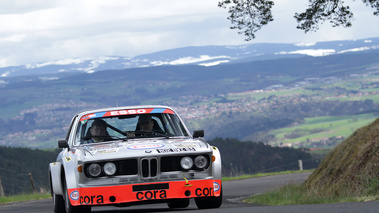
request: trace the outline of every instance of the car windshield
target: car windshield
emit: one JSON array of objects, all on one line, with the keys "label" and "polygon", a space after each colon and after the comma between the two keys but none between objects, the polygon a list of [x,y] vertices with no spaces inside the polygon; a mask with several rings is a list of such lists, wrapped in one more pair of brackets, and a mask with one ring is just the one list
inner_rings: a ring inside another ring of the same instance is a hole
[{"label": "car windshield", "polygon": [[[183,124],[173,111],[170,110],[158,113],[137,113],[137,110],[126,110],[122,111],[102,112],[90,114],[82,116],[78,124],[75,141],[74,145],[89,144],[89,143],[102,142],[117,140],[124,140],[144,138],[168,137],[187,137],[188,134]],[[139,112],[149,112],[149,109],[139,109]]]}]

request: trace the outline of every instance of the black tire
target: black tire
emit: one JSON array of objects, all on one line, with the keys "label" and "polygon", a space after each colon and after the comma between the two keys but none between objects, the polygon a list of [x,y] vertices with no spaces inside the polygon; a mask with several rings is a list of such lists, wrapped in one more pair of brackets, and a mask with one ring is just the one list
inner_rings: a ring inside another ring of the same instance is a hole
[{"label": "black tire", "polygon": [[67,189],[65,181],[63,181],[65,185],[64,186],[64,204],[66,212],[67,213],[90,213],[91,211],[91,207],[89,206],[73,206],[71,205]]},{"label": "black tire", "polygon": [[201,209],[219,208],[221,206],[223,197],[222,186],[221,188],[221,193],[219,197],[201,197],[195,198],[195,202],[198,208]]},{"label": "black tire", "polygon": [[64,200],[62,195],[59,195],[53,194],[53,207],[54,213],[65,213],[65,205]]},{"label": "black tire", "polygon": [[169,202],[167,204],[170,209],[183,208],[185,208],[189,206],[190,202],[191,201],[187,198],[183,199],[176,199]]}]

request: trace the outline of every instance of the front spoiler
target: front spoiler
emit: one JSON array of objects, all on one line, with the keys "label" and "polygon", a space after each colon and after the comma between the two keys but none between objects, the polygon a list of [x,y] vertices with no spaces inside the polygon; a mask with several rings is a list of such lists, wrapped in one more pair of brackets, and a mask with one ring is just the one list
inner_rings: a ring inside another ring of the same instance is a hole
[{"label": "front spoiler", "polygon": [[114,186],[92,187],[78,188],[68,189],[71,205],[75,206],[82,205],[114,205],[139,202],[142,201],[153,201],[174,199],[202,197],[219,197],[221,193],[221,180],[206,179],[208,180],[194,180],[148,183],[140,184],[118,185]]}]

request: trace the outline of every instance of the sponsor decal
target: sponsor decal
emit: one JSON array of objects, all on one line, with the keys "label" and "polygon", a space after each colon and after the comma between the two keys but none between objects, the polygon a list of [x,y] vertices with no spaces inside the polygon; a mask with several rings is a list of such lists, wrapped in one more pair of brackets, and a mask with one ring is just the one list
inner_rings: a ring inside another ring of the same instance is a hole
[{"label": "sponsor decal", "polygon": [[132,110],[127,110],[111,111],[109,112],[110,116],[122,115],[135,114],[143,114],[147,113],[147,110],[145,109],[130,109]]},{"label": "sponsor decal", "polygon": [[150,113],[164,113],[171,114],[175,114],[172,110],[164,108],[157,108],[153,109]]},{"label": "sponsor decal", "polygon": [[218,192],[220,189],[221,188],[219,183],[215,182],[214,183],[214,192]]},{"label": "sponsor decal", "polygon": [[165,199],[167,198],[167,195],[166,190],[155,190],[153,191],[145,191],[137,192],[136,195],[136,199],[140,201],[145,200]]},{"label": "sponsor decal", "polygon": [[[107,113],[105,112],[96,112],[98,113],[89,114],[82,116],[80,120],[81,121],[87,120],[93,118],[97,118],[102,117]],[[83,121],[82,124],[84,124]]]},{"label": "sponsor decal", "polygon": [[102,195],[93,195],[91,196],[80,196],[79,202],[81,203],[79,204],[102,204],[104,203],[104,199]]},{"label": "sponsor decal", "polygon": [[180,152],[195,151],[196,151],[196,149],[192,147],[187,147],[189,148],[173,148],[161,149],[157,149],[157,152],[160,153],[165,153]]},{"label": "sponsor decal", "polygon": [[191,144],[185,145],[182,144],[178,145],[174,145],[177,147],[189,148],[190,147],[197,147],[197,145],[195,144]]},{"label": "sponsor decal", "polygon": [[71,157],[67,157],[65,158],[67,162],[71,161],[73,159]]},{"label": "sponsor decal", "polygon": [[83,124],[86,122],[82,122],[83,121],[93,118],[105,117],[123,115],[143,114],[154,113],[160,113],[175,114],[172,110],[164,108],[147,108],[143,109],[129,109],[112,111],[104,112],[100,112],[89,114],[82,116],[80,120],[82,123]]},{"label": "sponsor decal", "polygon": [[195,195],[199,197],[204,196],[214,196],[214,192],[213,188],[197,188],[195,191]]},{"label": "sponsor decal", "polygon": [[111,149],[99,150],[98,153],[104,153],[102,154],[107,153],[114,153],[119,151],[119,149],[118,148],[115,148]]},{"label": "sponsor decal", "polygon": [[113,147],[112,146],[114,145],[104,144],[106,145],[102,144],[104,145],[96,145],[90,148],[96,149],[105,148]]},{"label": "sponsor decal", "polygon": [[75,190],[76,191],[71,192],[70,197],[72,200],[78,200],[79,198],[79,192]]},{"label": "sponsor decal", "polygon": [[164,147],[166,145],[160,144],[147,144],[143,145],[135,145],[127,147],[127,149],[135,150],[148,149],[152,149]]},{"label": "sponsor decal", "polygon": [[118,152],[120,148],[113,147],[115,146],[113,145],[96,145],[92,147],[88,147],[90,148],[88,149],[92,154],[101,153],[113,153]]}]

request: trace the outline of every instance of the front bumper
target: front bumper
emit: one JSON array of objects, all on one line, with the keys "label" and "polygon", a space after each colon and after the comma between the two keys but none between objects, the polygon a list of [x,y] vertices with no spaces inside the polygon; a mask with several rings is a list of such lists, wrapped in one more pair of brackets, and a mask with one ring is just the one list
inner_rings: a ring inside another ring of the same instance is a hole
[{"label": "front bumper", "polygon": [[181,181],[161,182],[138,184],[119,185],[113,186],[77,188],[68,189],[71,205],[75,206],[82,205],[113,205],[147,201],[161,201],[173,199],[203,197],[216,197],[220,196],[221,190],[221,180],[205,179],[207,180],[187,180]]}]

